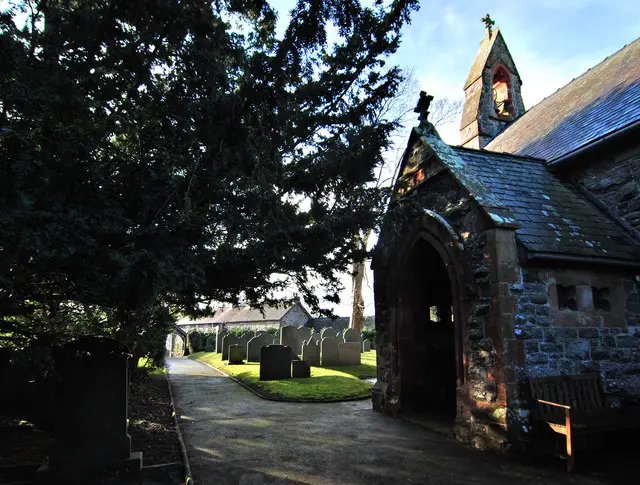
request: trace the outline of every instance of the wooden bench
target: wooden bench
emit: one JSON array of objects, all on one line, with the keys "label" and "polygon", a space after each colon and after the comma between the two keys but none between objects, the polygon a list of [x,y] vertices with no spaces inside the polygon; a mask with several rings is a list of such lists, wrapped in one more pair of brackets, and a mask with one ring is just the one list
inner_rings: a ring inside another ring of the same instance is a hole
[{"label": "wooden bench", "polygon": [[529,378],[529,388],[533,403],[532,409],[533,417],[542,428],[566,436],[566,450],[567,468],[569,472],[573,471],[575,464],[575,440],[577,436],[623,429],[640,425],[640,419],[636,413],[624,413],[610,408],[601,386],[599,376],[595,374],[587,374],[578,376],[564,376]]}]

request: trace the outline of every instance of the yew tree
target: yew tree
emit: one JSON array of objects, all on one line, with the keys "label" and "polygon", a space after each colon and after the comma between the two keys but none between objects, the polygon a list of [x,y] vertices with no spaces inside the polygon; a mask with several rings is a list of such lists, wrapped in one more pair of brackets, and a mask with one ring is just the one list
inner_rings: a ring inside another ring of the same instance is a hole
[{"label": "yew tree", "polygon": [[277,14],[266,0],[27,0],[10,2],[0,17],[0,315],[4,329],[16,330],[13,317],[65,301],[103,310],[116,326],[127,324],[130,317],[160,302],[193,314],[203,301],[270,303],[284,296],[280,289],[294,285],[310,304],[318,305],[318,297],[336,300],[339,288],[338,273],[346,269],[359,249],[357,235],[374,226],[383,196],[372,181],[395,124],[379,114],[396,92],[402,77],[400,70],[384,63],[399,47],[401,29],[417,5],[417,0],[361,3],[357,0],[298,0],[285,30],[277,30]]}]

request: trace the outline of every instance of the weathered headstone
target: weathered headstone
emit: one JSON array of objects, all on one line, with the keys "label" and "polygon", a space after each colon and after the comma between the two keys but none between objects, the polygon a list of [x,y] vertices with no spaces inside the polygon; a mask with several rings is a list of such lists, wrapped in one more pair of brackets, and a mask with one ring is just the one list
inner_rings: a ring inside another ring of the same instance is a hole
[{"label": "weathered headstone", "polygon": [[360,343],[356,342],[346,342],[337,344],[338,352],[339,365],[359,365],[361,362],[361,347]]},{"label": "weathered headstone", "polygon": [[229,364],[233,365],[238,364],[242,364],[244,360],[245,354],[245,349],[244,345],[238,344],[233,344],[229,346]]},{"label": "weathered headstone", "polygon": [[291,347],[282,345],[270,345],[261,347],[260,354],[260,380],[278,380],[291,378]]},{"label": "weathered headstone", "polygon": [[350,328],[349,328],[344,331],[343,336],[343,341],[346,342],[354,342],[361,343],[362,339],[360,333]]},{"label": "weathered headstone", "polygon": [[362,344],[362,348],[363,352],[367,352],[371,350],[371,343],[368,339],[364,339]]},{"label": "weathered headstone", "polygon": [[292,378],[310,378],[310,367],[309,363],[303,360],[292,360]]},{"label": "weathered headstone", "polygon": [[295,355],[301,356],[302,352],[302,346],[304,342],[310,338],[312,331],[309,327],[298,327],[296,331],[297,335],[296,345],[293,350]]},{"label": "weathered headstone", "polygon": [[253,338],[248,341],[247,346],[247,362],[260,362],[260,351],[261,347],[273,344],[273,339],[271,335],[267,334],[263,334]]},{"label": "weathered headstone", "polygon": [[314,366],[320,366],[320,345],[311,338],[311,339],[303,344],[302,351],[302,360],[303,360]]},{"label": "weathered headstone", "polygon": [[223,347],[223,338],[229,333],[223,330],[222,329],[219,325],[216,329],[216,353],[222,353]]},{"label": "weathered headstone", "polygon": [[336,333],[336,332],[333,328],[329,327],[326,327],[321,330],[320,335],[321,339],[327,337],[335,337]]},{"label": "weathered headstone", "polygon": [[[284,345],[290,347],[294,353],[297,345],[297,327],[291,326],[284,326],[280,328],[281,333],[280,334],[280,345]],[[292,359],[295,357],[292,355]]]},{"label": "weathered headstone", "polygon": [[131,453],[131,439],[128,433],[128,375],[127,362],[130,356],[115,340],[104,338],[82,338],[65,345],[55,356],[56,367],[60,376],[56,391],[55,416],[53,427],[54,444],[48,461],[38,471],[38,480],[47,483],[78,483],[87,477],[95,478],[104,470],[119,470],[135,477],[140,477],[142,466],[142,452]]},{"label": "weathered headstone", "polygon": [[235,335],[230,333],[224,336],[222,340],[222,360],[229,360],[229,346],[231,345],[242,344],[244,339]]},{"label": "weathered headstone", "polygon": [[338,347],[338,343],[336,339],[331,337],[323,338],[320,344],[320,358],[322,366],[326,366],[339,365]]},{"label": "weathered headstone", "polygon": [[315,332],[311,334],[311,340],[312,338],[314,342],[318,343],[321,339],[320,334],[316,332]]}]

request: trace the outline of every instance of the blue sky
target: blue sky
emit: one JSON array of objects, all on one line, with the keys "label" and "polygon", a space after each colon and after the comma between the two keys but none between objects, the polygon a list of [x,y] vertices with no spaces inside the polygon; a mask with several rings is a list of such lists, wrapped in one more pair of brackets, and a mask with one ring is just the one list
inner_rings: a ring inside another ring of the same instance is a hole
[{"label": "blue sky", "polygon": [[[468,0],[449,0],[445,1],[423,1],[419,12],[414,13],[411,25],[405,27],[402,47],[392,59],[392,63],[414,71],[414,75],[421,88],[437,98],[444,97],[455,99],[463,97],[463,85],[484,34],[484,26],[480,19],[489,12],[502,33],[521,76],[523,98],[527,109],[534,105],[633,40],[640,36],[640,5],[638,1],[574,0],[500,0],[490,1]],[[459,144],[459,121],[438,129],[447,143]],[[344,303],[334,308],[339,315],[350,316],[350,281],[345,277]],[[373,315],[372,276],[368,274],[365,296],[366,314]],[[286,14],[295,2],[279,0],[272,3],[282,14],[281,21],[285,22]],[[399,136],[402,149],[412,124]],[[414,95],[417,102],[419,93]]]}]

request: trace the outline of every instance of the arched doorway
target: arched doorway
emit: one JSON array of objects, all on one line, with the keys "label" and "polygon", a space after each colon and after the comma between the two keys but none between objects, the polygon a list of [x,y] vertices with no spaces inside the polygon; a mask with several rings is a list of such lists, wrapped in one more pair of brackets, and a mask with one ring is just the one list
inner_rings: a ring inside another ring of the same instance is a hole
[{"label": "arched doorway", "polygon": [[398,291],[400,313],[398,324],[398,365],[401,377],[401,395],[402,411],[409,413],[427,413],[454,419],[456,415],[456,392],[458,380],[458,360],[456,356],[456,342],[455,301],[452,293],[451,274],[438,250],[424,238],[419,238],[413,245],[405,257],[400,271],[401,276]]}]

